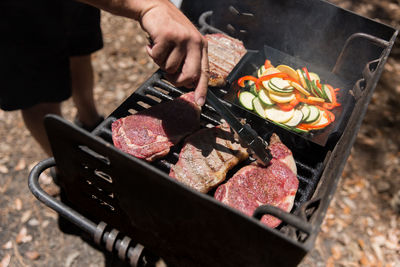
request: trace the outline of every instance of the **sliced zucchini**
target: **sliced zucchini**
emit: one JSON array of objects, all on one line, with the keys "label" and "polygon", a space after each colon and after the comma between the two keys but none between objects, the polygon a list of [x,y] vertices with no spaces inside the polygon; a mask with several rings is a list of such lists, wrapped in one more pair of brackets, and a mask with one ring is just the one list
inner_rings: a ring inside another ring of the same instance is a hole
[{"label": "sliced zucchini", "polygon": [[273,121],[281,123],[284,123],[290,120],[294,115],[295,110],[293,109],[289,111],[284,111],[279,109],[274,106],[273,106],[265,109],[265,113],[267,118]]},{"label": "sliced zucchini", "polygon": [[272,90],[273,91],[284,94],[288,94],[293,92],[294,88],[294,87],[283,88],[279,88],[274,85],[273,85],[270,81],[268,85]]},{"label": "sliced zucchini", "polygon": [[[329,122],[329,121],[327,117],[325,116],[324,111],[321,111],[321,116],[320,120],[315,123],[311,124],[313,125],[313,130],[316,130],[325,128],[327,126],[322,126],[325,125]],[[318,126],[320,126],[321,124],[321,127]]]},{"label": "sliced zucchini", "polygon": [[260,117],[265,118],[266,118],[265,107],[261,101],[259,97],[255,97],[253,100],[253,106],[254,110]]},{"label": "sliced zucchini", "polygon": [[323,88],[320,89],[317,85],[315,81],[312,81],[312,85],[317,93],[318,96],[323,99],[325,99],[328,97],[325,94],[325,90],[321,89]]},{"label": "sliced zucchini", "polygon": [[263,74],[265,71],[265,67],[263,64],[257,71],[257,76],[259,77],[263,76]]},{"label": "sliced zucchini", "polygon": [[310,105],[312,106],[308,106],[310,110],[310,113],[308,117],[304,122],[307,123],[312,123],[316,121],[320,118],[320,110],[315,106]]},{"label": "sliced zucchini", "polygon": [[245,92],[241,92],[239,96],[239,101],[242,106],[249,110],[253,110],[253,100],[256,96],[253,94],[247,91],[243,91]]},{"label": "sliced zucchini", "polygon": [[263,85],[268,91],[277,95],[286,96],[291,95],[293,92],[293,90],[282,90],[275,87],[271,84],[270,84],[269,80],[267,81],[263,81]]},{"label": "sliced zucchini", "polygon": [[270,79],[270,84],[279,89],[283,90],[294,87],[289,83],[289,81],[281,79],[282,78],[274,78]]},{"label": "sliced zucchini", "polygon": [[320,81],[320,78],[318,74],[311,72],[309,72],[310,79],[313,81],[318,81],[316,80]]},{"label": "sliced zucchini", "polygon": [[303,114],[303,121],[307,120],[308,116],[309,118],[310,113],[310,109],[308,105],[302,105],[304,106],[300,109]]},{"label": "sliced zucchini", "polygon": [[303,114],[301,110],[295,110],[294,113],[293,117],[289,120],[290,121],[285,122],[285,125],[292,127],[294,127],[298,125],[303,119]]},{"label": "sliced zucchini", "polygon": [[326,100],[330,103],[332,103],[333,99],[332,94],[331,96],[331,92],[328,88],[328,87],[323,84],[322,86],[322,90],[324,91],[326,96]]},{"label": "sliced zucchini", "polygon": [[287,103],[295,99],[295,94],[292,93],[288,95],[284,95],[286,96],[275,94],[274,92],[270,92],[269,95],[269,96],[274,102],[281,103]]},{"label": "sliced zucchini", "polygon": [[258,93],[257,88],[254,82],[253,81],[250,87],[249,86],[250,89],[249,90],[252,94],[257,95]]},{"label": "sliced zucchini", "polygon": [[300,69],[297,69],[296,71],[299,77],[300,82],[303,88],[308,89],[305,80],[303,73],[304,72]]},{"label": "sliced zucchini", "polygon": [[271,106],[275,104],[271,98],[270,98],[268,93],[266,92],[268,91],[261,89],[258,95],[258,96],[263,104],[267,106]]}]

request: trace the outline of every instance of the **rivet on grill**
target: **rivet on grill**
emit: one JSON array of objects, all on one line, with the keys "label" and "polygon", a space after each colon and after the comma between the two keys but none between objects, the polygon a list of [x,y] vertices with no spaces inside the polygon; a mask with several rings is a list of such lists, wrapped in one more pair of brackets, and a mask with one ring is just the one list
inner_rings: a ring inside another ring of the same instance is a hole
[{"label": "rivet on grill", "polygon": [[239,15],[240,13],[237,9],[232,6],[229,6],[228,10],[233,14],[235,15]]},{"label": "rivet on grill", "polygon": [[250,17],[254,17],[254,14],[252,13],[243,13],[240,15]]},{"label": "rivet on grill", "polygon": [[236,29],[230,24],[227,25],[227,30],[228,30],[230,34],[232,34],[236,32]]}]

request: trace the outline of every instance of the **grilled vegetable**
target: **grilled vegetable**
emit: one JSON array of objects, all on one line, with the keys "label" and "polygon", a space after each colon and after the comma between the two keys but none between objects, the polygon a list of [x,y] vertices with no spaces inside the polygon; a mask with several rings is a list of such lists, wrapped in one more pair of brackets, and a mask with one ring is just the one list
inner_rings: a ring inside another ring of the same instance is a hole
[{"label": "grilled vegetable", "polygon": [[254,110],[257,114],[263,118],[266,118],[266,114],[265,111],[264,106],[259,97],[255,97],[253,100],[253,106]]},{"label": "grilled vegetable", "polygon": [[293,109],[289,111],[283,111],[276,107],[277,106],[271,106],[273,107],[266,108],[265,111],[266,117],[271,120],[276,122],[283,123],[289,121],[294,115],[294,109]]},{"label": "grilled vegetable", "polygon": [[284,65],[280,65],[275,68],[282,72],[287,74],[292,78],[298,80],[298,75],[296,71],[292,68],[290,66]]},{"label": "grilled vegetable", "polygon": [[322,84],[318,73],[311,72],[305,67],[295,70],[289,66],[285,65],[279,65],[275,68],[268,59],[257,71],[256,76],[244,76],[238,80],[239,86],[243,87],[244,92],[238,93],[239,102],[247,109],[252,110],[262,117],[270,120],[284,127],[300,133],[304,133],[309,131],[322,129],[334,121],[335,117],[330,110],[340,105],[337,101],[336,96],[338,89],[334,89],[330,85]]},{"label": "grilled vegetable", "polygon": [[318,120],[320,116],[320,110],[315,106],[309,106],[310,112],[309,116],[307,118],[304,122],[307,123],[312,123]]},{"label": "grilled vegetable", "polygon": [[271,98],[270,99],[268,92],[267,94],[266,90],[260,90],[259,94],[258,95],[258,96],[263,104],[267,106],[271,106],[275,104]]},{"label": "grilled vegetable", "polygon": [[295,95],[293,94],[292,94],[285,96],[276,94],[272,92],[270,92],[269,95],[271,99],[275,102],[280,103],[287,103],[295,99]]},{"label": "grilled vegetable", "polygon": [[242,106],[249,110],[253,110],[253,100],[256,96],[249,92],[245,91],[243,92],[241,92],[239,96],[239,101]]},{"label": "grilled vegetable", "polygon": [[303,119],[303,115],[302,111],[298,110],[295,110],[294,113],[293,117],[289,120],[290,121],[285,122],[285,125],[292,127],[294,127],[298,125]]}]

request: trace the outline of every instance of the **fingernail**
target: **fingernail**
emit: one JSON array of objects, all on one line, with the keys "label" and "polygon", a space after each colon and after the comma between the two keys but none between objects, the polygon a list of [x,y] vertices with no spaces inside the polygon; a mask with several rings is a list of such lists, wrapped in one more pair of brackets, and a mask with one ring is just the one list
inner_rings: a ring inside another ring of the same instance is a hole
[{"label": "fingernail", "polygon": [[199,106],[203,106],[205,102],[205,97],[201,96],[203,97],[199,97],[196,102]]}]

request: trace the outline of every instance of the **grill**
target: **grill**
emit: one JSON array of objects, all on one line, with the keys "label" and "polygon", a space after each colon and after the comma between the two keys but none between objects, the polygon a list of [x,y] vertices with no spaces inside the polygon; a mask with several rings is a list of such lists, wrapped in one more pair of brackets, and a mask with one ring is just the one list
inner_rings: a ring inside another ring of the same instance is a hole
[{"label": "grill", "polygon": [[[199,10],[210,10],[200,15],[199,24],[202,32],[224,32],[243,41],[249,51],[228,77],[228,86],[212,90],[239,118],[244,118],[261,137],[268,139],[273,132],[277,133],[285,144],[292,150],[298,170],[299,187],[291,214],[267,205],[261,206],[249,217],[214,200],[212,192],[207,195],[199,193],[168,177],[170,166],[177,162],[182,144],[175,145],[166,157],[151,164],[135,158],[116,149],[112,144],[111,123],[117,119],[180,96],[185,90],[171,85],[163,79],[163,72],[157,71],[92,132],[87,132],[56,116],[48,116],[45,122],[54,157],[40,162],[32,171],[29,178],[30,189],[39,199],[91,235],[95,242],[134,266],[151,265],[161,256],[171,266],[292,266],[298,264],[313,245],[372,95],[398,32],[389,27],[359,16],[322,1],[270,1],[196,1],[192,6],[199,5]],[[260,53],[267,57],[273,55],[284,62],[312,62],[316,73],[325,73],[341,81],[345,89],[344,99],[351,99],[342,107],[339,125],[321,139],[306,138],[290,132],[238,107],[230,97],[234,80],[250,67]],[[60,173],[60,185],[65,191],[69,201],[68,206],[57,201],[45,193],[38,184],[38,177],[45,169],[56,165]],[[208,127],[219,124],[221,117],[207,104],[201,113],[201,127]],[[277,229],[270,229],[258,221],[265,214],[271,214],[283,221]],[[226,175],[230,177],[243,163]],[[269,10],[270,15],[266,16],[259,10]],[[296,33],[292,30],[291,25],[296,25]],[[270,32],[265,37],[266,25]]]}]

